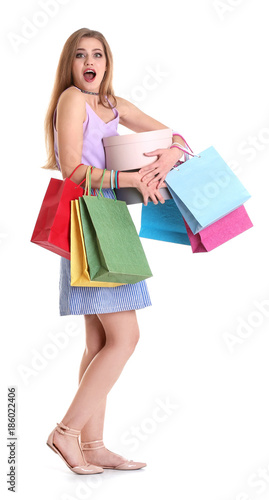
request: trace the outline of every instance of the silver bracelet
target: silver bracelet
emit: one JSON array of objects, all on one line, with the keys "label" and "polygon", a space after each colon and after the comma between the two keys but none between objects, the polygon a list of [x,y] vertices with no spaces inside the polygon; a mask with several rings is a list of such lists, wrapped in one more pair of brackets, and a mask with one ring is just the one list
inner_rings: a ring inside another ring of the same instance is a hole
[{"label": "silver bracelet", "polygon": [[177,142],[173,142],[170,147],[170,149],[173,145],[177,145],[183,147],[185,147],[183,145]]}]

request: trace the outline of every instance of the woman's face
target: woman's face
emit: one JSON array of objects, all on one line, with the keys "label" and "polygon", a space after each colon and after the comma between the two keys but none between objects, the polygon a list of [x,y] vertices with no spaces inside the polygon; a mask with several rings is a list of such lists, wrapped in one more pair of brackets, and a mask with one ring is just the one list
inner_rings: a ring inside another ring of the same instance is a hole
[{"label": "woman's face", "polygon": [[83,37],[80,41],[72,65],[72,72],[74,84],[76,86],[83,90],[98,92],[101,83],[103,79],[106,68],[106,58],[103,45],[99,40],[91,37]]}]

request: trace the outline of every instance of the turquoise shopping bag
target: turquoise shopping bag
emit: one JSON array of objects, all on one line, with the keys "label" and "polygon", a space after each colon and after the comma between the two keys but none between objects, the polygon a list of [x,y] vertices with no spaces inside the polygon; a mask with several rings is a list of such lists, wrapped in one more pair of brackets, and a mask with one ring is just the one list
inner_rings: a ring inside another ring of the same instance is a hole
[{"label": "turquoise shopping bag", "polygon": [[169,199],[163,204],[159,203],[155,205],[155,204],[151,202],[146,205],[148,206],[142,205],[141,222],[141,228],[139,234],[140,237],[157,240],[187,245],[191,245],[183,218],[173,199]]},{"label": "turquoise shopping bag", "polygon": [[197,234],[200,230],[210,225],[231,212],[240,206],[250,198],[250,195],[237,177],[213,146],[211,146],[198,155],[193,155],[190,151],[186,151],[193,157],[172,170],[167,175],[165,181],[172,196],[180,211],[190,228],[193,234]]}]

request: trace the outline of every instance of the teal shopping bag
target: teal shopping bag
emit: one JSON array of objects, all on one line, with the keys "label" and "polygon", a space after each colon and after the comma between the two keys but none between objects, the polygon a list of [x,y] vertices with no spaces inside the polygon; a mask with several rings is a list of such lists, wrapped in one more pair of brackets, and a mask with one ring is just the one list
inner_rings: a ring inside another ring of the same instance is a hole
[{"label": "teal shopping bag", "polygon": [[250,198],[250,195],[241,182],[213,146],[211,146],[198,155],[193,155],[188,151],[193,157],[172,170],[167,175],[165,181],[171,194],[181,213],[193,233],[196,234],[202,229],[217,221],[240,206]]},{"label": "teal shopping bag", "polygon": [[155,204],[151,202],[146,205],[148,206],[142,205],[141,222],[141,228],[139,234],[140,237],[181,244],[190,245],[190,242],[184,222],[183,218],[174,200],[170,199],[171,200],[166,200],[164,204],[159,203],[155,205]]}]

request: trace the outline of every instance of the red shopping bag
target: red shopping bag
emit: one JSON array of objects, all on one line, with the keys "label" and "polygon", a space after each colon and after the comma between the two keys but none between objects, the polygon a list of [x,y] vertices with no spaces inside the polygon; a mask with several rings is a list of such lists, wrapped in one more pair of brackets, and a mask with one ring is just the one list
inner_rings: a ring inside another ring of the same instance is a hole
[{"label": "red shopping bag", "polygon": [[74,169],[70,177],[63,180],[51,178],[44,198],[41,207],[35,226],[31,239],[32,242],[57,254],[70,260],[70,230],[71,208],[71,200],[77,199],[84,194],[84,190],[80,185],[85,181],[82,181],[79,185],[70,180],[74,173],[80,165]]},{"label": "red shopping bag", "polygon": [[184,220],[193,253],[207,252],[219,246],[245,231],[253,226],[253,225],[243,205],[212,224],[201,230],[197,234],[193,234],[186,221]]}]

